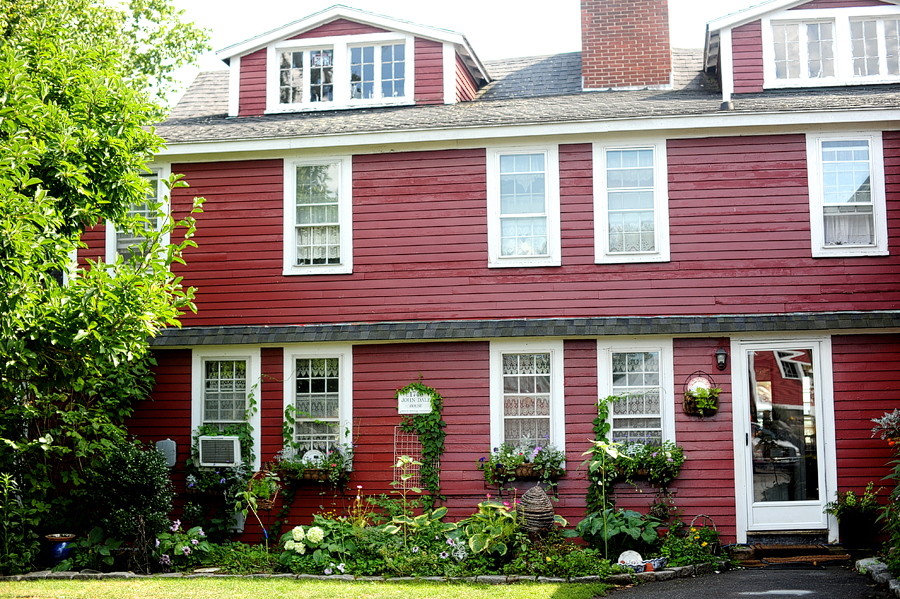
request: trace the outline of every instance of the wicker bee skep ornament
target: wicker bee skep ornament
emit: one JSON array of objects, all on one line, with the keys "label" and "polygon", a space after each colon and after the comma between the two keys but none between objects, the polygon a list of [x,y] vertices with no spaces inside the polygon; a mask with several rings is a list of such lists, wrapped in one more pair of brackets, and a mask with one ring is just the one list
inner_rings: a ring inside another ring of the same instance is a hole
[{"label": "wicker bee skep ornament", "polygon": [[542,488],[538,484],[530,489],[522,496],[521,501],[517,507],[517,512],[523,528],[526,532],[533,533],[541,532],[550,529],[554,523],[554,510],[550,499]]}]

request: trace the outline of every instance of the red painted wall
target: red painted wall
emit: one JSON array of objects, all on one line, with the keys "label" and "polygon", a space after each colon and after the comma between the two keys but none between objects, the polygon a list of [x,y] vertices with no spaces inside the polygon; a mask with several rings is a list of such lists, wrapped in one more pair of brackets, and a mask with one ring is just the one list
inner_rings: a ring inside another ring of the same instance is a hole
[{"label": "red painted wall", "polygon": [[346,19],[340,18],[299,34],[289,39],[307,39],[332,36],[359,35],[377,33],[386,33],[387,30],[369,25],[355,22]]},{"label": "red painted wall", "polygon": [[856,7],[873,6],[895,6],[886,2],[882,2],[878,0],[814,0],[794,8],[790,10],[833,8]]},{"label": "red painted wall", "polygon": [[893,456],[886,442],[871,436],[872,420],[896,409],[900,395],[900,377],[897,372],[900,361],[900,334],[886,335],[841,335],[832,337],[838,482],[839,492],[853,489],[858,492],[863,490],[869,481],[875,481],[876,487],[880,485],[881,479],[889,473],[888,462]]},{"label": "red painted wall", "polygon": [[442,43],[421,38],[415,38],[415,100],[417,105],[440,104],[444,103],[443,92],[443,48]]},{"label": "red painted wall", "polygon": [[475,81],[469,72],[461,58],[457,54],[456,59],[456,101],[469,101],[474,98],[478,90]]},{"label": "red painted wall", "polygon": [[239,117],[258,116],[264,113],[266,106],[266,49],[264,48],[240,58]]},{"label": "red painted wall", "polygon": [[[590,149],[586,144],[560,146],[563,267],[487,269],[486,179],[485,152],[482,148],[354,156],[354,274],[282,277],[282,162],[276,160],[174,165],[174,172],[184,172],[192,188],[175,190],[175,215],[184,215],[194,194],[207,197],[196,238],[200,247],[187,253],[188,266],[177,269],[187,283],[197,286],[198,314],[185,316],[184,325],[291,324],[362,321],[622,315],[773,313],[811,311],[896,309],[900,302],[900,291],[892,284],[900,262],[896,241],[889,257],[811,259],[804,135],[783,135],[677,140],[668,141],[671,263],[594,265]],[[900,238],[900,151],[897,133],[885,133],[889,223],[893,240]]]},{"label": "red painted wall", "polygon": [[733,76],[735,93],[754,93],[763,91],[763,62],[761,21],[757,21],[732,29]]}]

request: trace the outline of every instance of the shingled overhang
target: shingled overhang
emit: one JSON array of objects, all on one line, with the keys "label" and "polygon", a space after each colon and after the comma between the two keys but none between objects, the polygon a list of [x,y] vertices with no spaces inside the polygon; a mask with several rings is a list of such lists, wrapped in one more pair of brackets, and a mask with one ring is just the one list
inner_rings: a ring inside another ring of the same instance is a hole
[{"label": "shingled overhang", "polygon": [[167,328],[151,341],[151,347],[160,348],[217,345],[261,344],[276,345],[315,342],[394,342],[451,341],[521,337],[562,337],[567,338],[630,335],[712,336],[770,332],[861,331],[900,329],[900,311],[883,311],[861,312],[843,312],[746,315],[570,318],[407,322],[391,322],[261,326],[228,326]]}]

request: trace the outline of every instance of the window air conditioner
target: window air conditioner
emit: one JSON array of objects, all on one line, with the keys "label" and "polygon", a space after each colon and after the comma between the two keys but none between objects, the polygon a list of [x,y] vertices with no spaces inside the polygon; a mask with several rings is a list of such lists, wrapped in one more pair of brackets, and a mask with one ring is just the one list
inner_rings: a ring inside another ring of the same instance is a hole
[{"label": "window air conditioner", "polygon": [[202,436],[198,438],[199,456],[200,467],[233,467],[238,465],[241,461],[240,438],[235,436]]}]

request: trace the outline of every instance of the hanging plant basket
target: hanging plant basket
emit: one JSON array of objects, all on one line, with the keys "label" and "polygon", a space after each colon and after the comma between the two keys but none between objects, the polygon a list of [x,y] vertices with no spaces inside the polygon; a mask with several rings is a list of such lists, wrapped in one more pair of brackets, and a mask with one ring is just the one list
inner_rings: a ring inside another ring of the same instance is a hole
[{"label": "hanging plant basket", "polygon": [[[258,510],[270,510],[274,508],[278,494],[281,486],[276,483],[273,486],[275,491],[267,498],[256,496],[256,504]],[[269,475],[268,471],[263,471],[255,473],[248,482],[248,491],[253,491],[255,481],[266,480]]]},{"label": "hanging plant basket", "polygon": [[532,480],[553,479],[564,475],[565,471],[561,469],[553,469],[548,471],[539,467],[535,467],[535,464],[530,462],[518,465],[512,470],[508,470],[504,467],[500,467],[496,469],[497,474],[502,478],[508,480],[512,479],[523,480]]},{"label": "hanging plant basket", "polygon": [[698,370],[687,377],[683,386],[683,410],[685,414],[703,417],[713,416],[719,411],[719,399],[718,395],[720,391],[711,375],[703,371]]}]

